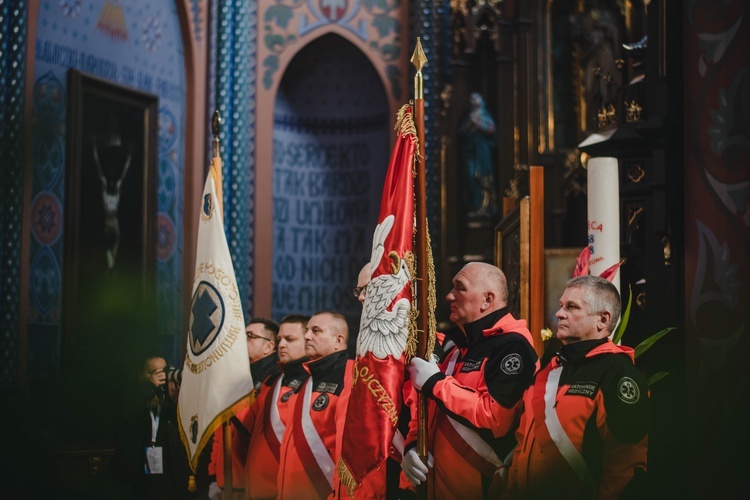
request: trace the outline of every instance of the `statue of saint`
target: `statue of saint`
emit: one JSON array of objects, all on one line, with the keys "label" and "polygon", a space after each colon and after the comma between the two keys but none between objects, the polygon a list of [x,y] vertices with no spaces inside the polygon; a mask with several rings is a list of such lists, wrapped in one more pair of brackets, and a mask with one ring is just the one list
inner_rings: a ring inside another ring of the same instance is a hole
[{"label": "statue of saint", "polygon": [[484,100],[480,94],[472,93],[470,97],[471,111],[461,124],[460,131],[461,147],[466,183],[466,199],[469,217],[492,216],[495,212],[495,178],[493,156],[493,149],[495,145],[495,123],[486,108]]}]

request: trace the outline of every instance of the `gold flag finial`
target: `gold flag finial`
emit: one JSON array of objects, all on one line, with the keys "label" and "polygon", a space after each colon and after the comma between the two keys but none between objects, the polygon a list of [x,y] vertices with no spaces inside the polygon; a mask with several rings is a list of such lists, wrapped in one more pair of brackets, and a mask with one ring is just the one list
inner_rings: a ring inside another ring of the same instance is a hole
[{"label": "gold flag finial", "polygon": [[422,48],[420,37],[417,37],[417,40],[414,52],[411,59],[411,63],[416,67],[417,72],[414,78],[414,90],[415,88],[414,97],[416,99],[424,99],[423,78],[421,71],[428,61]]},{"label": "gold flag finial", "polygon": [[428,61],[423,50],[420,37],[417,38],[416,46],[410,61],[416,68],[419,73]]},{"label": "gold flag finial", "polygon": [[218,110],[215,110],[212,116],[211,125],[213,137],[212,146],[212,153],[214,158],[220,157],[219,138],[221,122],[222,121]]}]

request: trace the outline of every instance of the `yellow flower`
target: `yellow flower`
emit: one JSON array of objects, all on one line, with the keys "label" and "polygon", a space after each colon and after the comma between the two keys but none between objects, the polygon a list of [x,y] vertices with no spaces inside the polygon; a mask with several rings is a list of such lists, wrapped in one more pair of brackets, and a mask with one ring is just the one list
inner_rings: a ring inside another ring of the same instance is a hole
[{"label": "yellow flower", "polygon": [[554,335],[552,331],[548,328],[545,328],[541,330],[541,337],[542,341],[546,341],[551,339]]}]

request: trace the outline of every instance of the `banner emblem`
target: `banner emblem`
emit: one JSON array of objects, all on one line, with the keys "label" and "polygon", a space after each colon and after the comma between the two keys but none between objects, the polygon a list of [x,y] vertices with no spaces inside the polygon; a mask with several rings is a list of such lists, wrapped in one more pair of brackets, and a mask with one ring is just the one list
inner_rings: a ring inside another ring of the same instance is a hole
[{"label": "banner emblem", "polygon": [[210,193],[204,194],[203,205],[201,211],[201,220],[206,221],[210,220],[213,216],[214,206],[213,199]]},{"label": "banner emblem", "polygon": [[192,300],[189,333],[189,344],[193,354],[198,355],[205,351],[215,340],[222,328],[225,317],[225,307],[221,294],[212,284],[202,280],[197,287]]}]

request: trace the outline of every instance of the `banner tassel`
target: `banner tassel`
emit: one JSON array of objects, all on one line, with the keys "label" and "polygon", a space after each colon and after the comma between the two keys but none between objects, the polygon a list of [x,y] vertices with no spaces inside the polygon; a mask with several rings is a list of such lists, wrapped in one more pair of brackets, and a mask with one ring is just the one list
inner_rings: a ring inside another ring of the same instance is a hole
[{"label": "banner tassel", "polygon": [[189,477],[188,482],[188,491],[191,492],[195,492],[197,491],[197,487],[196,480],[195,476],[191,474]]},{"label": "banner tassel", "polygon": [[354,491],[357,485],[357,481],[356,480],[343,460],[340,457],[337,467],[337,472],[341,483],[347,490],[350,497],[354,499]]}]

